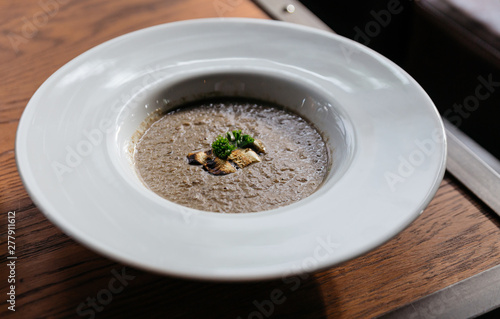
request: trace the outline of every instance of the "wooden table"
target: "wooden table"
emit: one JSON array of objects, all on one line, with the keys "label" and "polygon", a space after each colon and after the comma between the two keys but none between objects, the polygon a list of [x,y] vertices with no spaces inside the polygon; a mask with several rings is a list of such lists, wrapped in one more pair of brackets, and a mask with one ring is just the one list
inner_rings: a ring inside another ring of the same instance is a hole
[{"label": "wooden table", "polygon": [[[119,264],[87,249],[64,234],[44,217],[29,198],[21,182],[16,168],[14,148],[16,128],[24,107],[37,88],[54,72],[71,59],[98,44],[125,33],[158,24],[185,19],[223,16],[269,18],[249,0],[135,0],[113,1],[91,0],[50,0],[34,1],[1,1],[0,8],[0,76],[0,212],[1,296],[0,318],[80,317],[92,318],[94,313],[99,318],[260,318],[272,317],[335,318],[364,318],[378,315],[464,279],[500,263],[500,224],[496,215],[483,205],[453,178],[447,175],[435,197],[423,214],[408,228],[383,246],[368,254],[331,269],[302,277],[293,283],[278,281],[232,284],[198,282],[160,276]],[[7,259],[7,215],[9,211],[16,211],[16,312],[9,311],[6,301]],[[284,292],[278,303],[272,306],[267,302],[276,288]],[[100,301],[93,308],[87,308],[98,296]],[[439,315],[439,305],[428,312]]]}]

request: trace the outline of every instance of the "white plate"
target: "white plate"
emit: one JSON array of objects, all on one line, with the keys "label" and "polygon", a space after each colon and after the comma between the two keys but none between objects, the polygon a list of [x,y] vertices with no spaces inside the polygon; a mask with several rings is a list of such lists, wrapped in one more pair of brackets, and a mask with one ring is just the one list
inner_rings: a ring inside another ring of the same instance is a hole
[{"label": "white plate", "polygon": [[[130,33],[102,44],[77,57],[52,75],[36,92],[27,106],[19,124],[16,143],[16,158],[22,179],[32,199],[48,218],[75,239],[105,255],[131,265],[161,273],[192,278],[223,280],[248,280],[286,277],[294,273],[314,271],[340,263],[371,250],[394,236],[418,217],[437,191],[445,170],[446,146],[442,122],[432,102],[416,82],[395,64],[365,47],[337,35],[301,26],[272,21],[245,19],[205,19],[166,24]],[[132,132],[153,108],[173,105],[167,94],[189,95],[189,86],[185,85],[168,93],[168,88],[187,79],[197,78],[197,91],[202,89],[199,79],[216,74],[209,89],[247,93],[263,82],[262,91],[257,90],[251,94],[276,94],[283,100],[288,96],[293,108],[316,123],[331,139],[333,164],[331,173],[319,191],[299,203],[267,212],[240,214],[217,214],[185,208],[158,197],[141,185],[130,166],[127,149]],[[246,84],[244,76],[252,74],[258,76]],[[267,85],[264,81],[267,76],[279,79]],[[295,82],[299,88],[291,91]]]}]

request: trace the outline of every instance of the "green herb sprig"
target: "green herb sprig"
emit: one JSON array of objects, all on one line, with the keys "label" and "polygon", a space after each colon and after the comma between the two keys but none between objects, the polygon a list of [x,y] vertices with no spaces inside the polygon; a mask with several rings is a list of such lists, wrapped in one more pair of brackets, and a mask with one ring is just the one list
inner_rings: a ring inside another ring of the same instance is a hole
[{"label": "green herb sprig", "polygon": [[234,130],[231,132],[227,132],[226,137],[219,135],[216,140],[212,144],[212,149],[214,154],[218,157],[222,159],[226,159],[230,155],[232,151],[238,148],[244,148],[250,145],[254,142],[254,138],[247,134],[243,135],[241,130]]},{"label": "green herb sprig", "polygon": [[216,140],[211,144],[214,155],[222,159],[226,159],[236,147],[228,140],[228,138],[222,136],[218,136]]}]

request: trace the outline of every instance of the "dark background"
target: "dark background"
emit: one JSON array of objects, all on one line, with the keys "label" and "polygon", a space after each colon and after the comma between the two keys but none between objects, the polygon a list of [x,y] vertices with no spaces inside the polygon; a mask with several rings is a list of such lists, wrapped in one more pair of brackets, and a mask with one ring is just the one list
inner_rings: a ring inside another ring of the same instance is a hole
[{"label": "dark background", "polygon": [[[460,114],[453,109],[461,106],[466,98],[474,100],[476,87],[482,84],[480,77],[487,81],[500,82],[500,35],[484,25],[477,22],[473,12],[464,12],[448,7],[434,7],[433,3],[446,3],[446,1],[436,1],[382,0],[334,1],[302,0],[301,2],[339,34],[364,44],[392,60],[414,77],[427,92],[436,105],[442,115],[494,155],[500,159],[500,131],[497,119],[500,117],[500,91],[500,85],[485,99],[480,101],[473,112],[465,111]],[[484,87],[480,92],[487,92]]]}]

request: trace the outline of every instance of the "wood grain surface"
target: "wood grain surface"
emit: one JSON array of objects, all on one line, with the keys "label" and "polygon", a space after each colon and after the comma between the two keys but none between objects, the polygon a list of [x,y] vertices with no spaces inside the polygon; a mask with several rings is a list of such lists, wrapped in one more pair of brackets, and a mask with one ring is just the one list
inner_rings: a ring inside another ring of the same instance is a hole
[{"label": "wood grain surface", "polygon": [[[229,16],[268,18],[260,9],[247,0],[138,0],[116,1],[88,0],[23,1],[1,1],[0,6],[0,168],[0,254],[2,262],[0,266],[0,318],[163,318],[364,318],[376,316],[485,270],[500,263],[500,224],[496,215],[481,204],[453,178],[447,175],[429,206],[413,224],[393,239],[372,252],[336,267],[313,274],[283,280],[236,284],[199,282],[160,276],[117,263],[93,252],[68,237],[46,219],[31,201],[22,184],[16,169],[14,148],[16,128],[24,107],[37,88],[56,70],[79,54],[102,42],[131,31],[154,25],[173,21],[206,17]],[[16,212],[16,311],[7,310],[7,214],[10,210]],[[93,309],[86,306],[98,297],[102,302]],[[440,308],[438,304],[428,312],[438,318]]]}]

